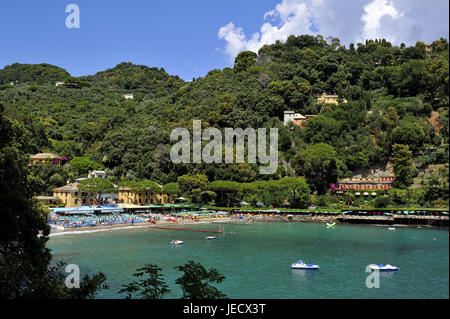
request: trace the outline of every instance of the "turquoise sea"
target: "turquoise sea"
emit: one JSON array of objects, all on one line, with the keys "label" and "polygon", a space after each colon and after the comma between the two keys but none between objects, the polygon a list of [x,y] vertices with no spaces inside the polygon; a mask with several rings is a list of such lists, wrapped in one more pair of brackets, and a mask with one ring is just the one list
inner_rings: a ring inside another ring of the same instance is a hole
[{"label": "turquoise sea", "polygon": [[[449,298],[449,229],[435,229],[398,227],[394,230],[375,225],[339,225],[329,230],[324,224],[291,222],[293,223],[256,223],[248,225],[212,224],[184,225],[185,228],[217,230],[222,225],[225,231],[223,235],[210,233],[142,228],[85,233],[66,234],[59,236],[52,236],[48,244],[56,259],[80,266],[81,276],[87,273],[104,272],[111,288],[100,292],[97,298],[123,298],[117,292],[121,286],[134,280],[133,274],[136,269],[148,263],[156,264],[161,267],[164,278],[172,291],[166,298],[180,298],[181,290],[174,282],[181,274],[173,268],[192,259],[208,268],[214,267],[227,278],[217,287],[230,298],[285,299],[322,298],[342,299],[377,298],[391,299],[404,298]],[[366,265],[379,263],[399,266],[401,271],[380,274],[380,288],[366,288]],[[291,270],[290,265],[298,259],[321,266],[319,270]],[[184,240],[184,245],[170,247],[169,242],[174,239]],[[218,235],[216,240],[206,240],[205,236]]]}]

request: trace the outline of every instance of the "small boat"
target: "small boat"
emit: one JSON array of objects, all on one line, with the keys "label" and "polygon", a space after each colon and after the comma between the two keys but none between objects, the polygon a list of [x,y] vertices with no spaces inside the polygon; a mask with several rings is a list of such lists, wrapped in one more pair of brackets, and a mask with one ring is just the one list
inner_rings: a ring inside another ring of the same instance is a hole
[{"label": "small boat", "polygon": [[216,236],[209,236],[205,237],[207,240],[212,240],[216,239]]},{"label": "small boat", "polygon": [[326,223],[328,229],[329,228],[334,227],[336,223],[334,222],[332,223]]},{"label": "small boat", "polygon": [[307,264],[305,264],[302,260],[298,260],[297,262],[292,264],[291,267],[293,269],[319,269],[319,265]]},{"label": "small boat", "polygon": [[376,265],[370,265],[370,267],[372,270],[387,271],[394,271],[399,270],[399,267],[390,265],[388,264],[386,265],[380,264]]},{"label": "small boat", "polygon": [[397,229],[393,227],[389,227],[388,230],[395,230]]},{"label": "small boat", "polygon": [[170,245],[178,245],[183,244],[183,241],[179,240],[174,240],[170,242]]}]

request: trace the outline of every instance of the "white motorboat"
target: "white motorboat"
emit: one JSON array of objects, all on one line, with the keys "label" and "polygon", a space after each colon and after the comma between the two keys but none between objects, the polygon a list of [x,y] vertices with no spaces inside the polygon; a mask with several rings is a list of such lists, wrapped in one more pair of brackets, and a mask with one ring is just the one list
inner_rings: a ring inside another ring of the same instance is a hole
[{"label": "white motorboat", "polygon": [[216,236],[207,236],[206,239],[209,240],[213,240],[217,238]]},{"label": "white motorboat", "polygon": [[291,267],[293,269],[319,269],[319,265],[307,264],[302,261],[303,260],[298,260],[297,262],[292,264]]},{"label": "white motorboat", "polygon": [[373,270],[386,271],[395,271],[400,269],[399,267],[390,265],[388,264],[386,265],[380,264],[376,265],[372,265],[368,266]]},{"label": "white motorboat", "polygon": [[174,240],[170,242],[170,245],[179,245],[185,243],[183,241],[179,240]]}]

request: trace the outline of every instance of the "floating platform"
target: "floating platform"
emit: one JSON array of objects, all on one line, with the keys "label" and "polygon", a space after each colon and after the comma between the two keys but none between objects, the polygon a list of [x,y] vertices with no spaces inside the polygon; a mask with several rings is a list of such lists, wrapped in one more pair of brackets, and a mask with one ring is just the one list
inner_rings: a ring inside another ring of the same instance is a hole
[{"label": "floating platform", "polygon": [[212,230],[207,230],[193,229],[183,228],[169,227],[151,226],[148,228],[157,229],[174,230],[194,231],[201,232],[219,233],[222,233],[222,231]]}]

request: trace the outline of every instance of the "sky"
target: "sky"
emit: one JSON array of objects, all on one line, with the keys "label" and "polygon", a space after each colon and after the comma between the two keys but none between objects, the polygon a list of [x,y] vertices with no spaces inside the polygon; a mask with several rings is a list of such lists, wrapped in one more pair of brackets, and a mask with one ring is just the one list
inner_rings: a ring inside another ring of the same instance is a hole
[{"label": "sky", "polygon": [[[88,75],[111,68],[122,62],[128,62],[161,68],[171,75],[177,75],[187,81],[206,75],[209,70],[232,67],[235,55],[244,50],[256,51],[265,44],[271,44],[278,40],[284,41],[291,34],[297,35],[306,34],[338,37],[344,45],[361,42],[366,39],[385,38],[395,45],[413,45],[418,41],[429,43],[442,37],[449,39],[449,0],[229,0],[225,1],[211,0],[141,0],[112,1],[100,0],[20,0],[8,1],[2,0],[0,7],[0,68],[13,63],[48,63],[64,68],[73,76]],[[74,3],[79,9],[79,28],[67,28],[66,21],[74,22],[72,9],[66,12],[66,7]]]}]

